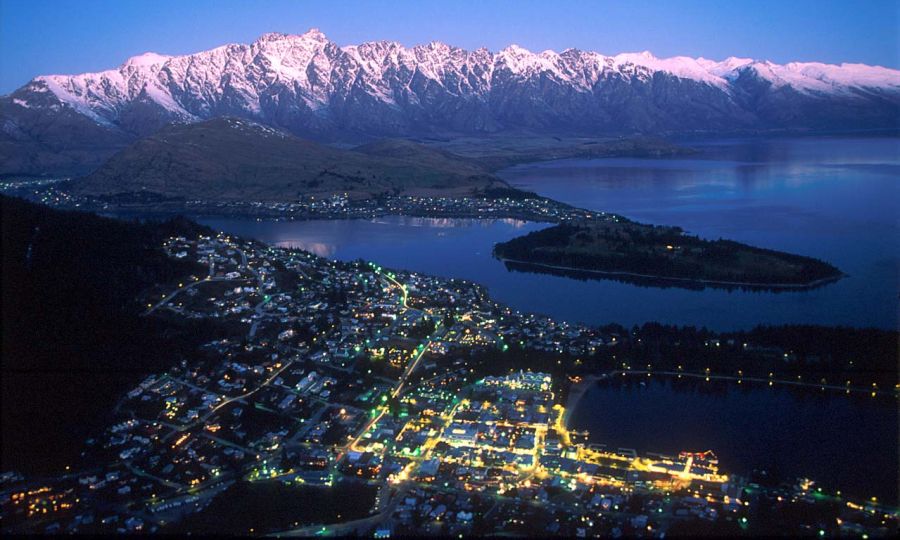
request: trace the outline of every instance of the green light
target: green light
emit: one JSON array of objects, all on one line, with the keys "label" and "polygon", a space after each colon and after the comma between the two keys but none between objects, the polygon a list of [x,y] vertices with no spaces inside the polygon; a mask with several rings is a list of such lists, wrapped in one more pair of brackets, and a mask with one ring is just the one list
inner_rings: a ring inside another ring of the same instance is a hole
[{"label": "green light", "polygon": [[381,401],[383,402],[387,402],[388,399],[387,395],[382,395],[381,397]]}]

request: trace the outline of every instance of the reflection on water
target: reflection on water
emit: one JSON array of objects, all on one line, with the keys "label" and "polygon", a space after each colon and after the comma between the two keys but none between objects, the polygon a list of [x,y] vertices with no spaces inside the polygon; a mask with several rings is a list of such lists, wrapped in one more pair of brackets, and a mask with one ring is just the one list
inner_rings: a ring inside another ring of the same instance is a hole
[{"label": "reflection on water", "polygon": [[333,244],[329,244],[320,242],[311,242],[299,240],[282,240],[273,243],[279,247],[305,250],[321,257],[332,258],[337,250],[337,246]]},{"label": "reflection on water", "polygon": [[606,289],[608,299],[616,298],[628,304],[647,302],[640,318],[638,310],[616,308],[617,312],[638,323],[653,318],[674,323],[703,324],[717,329],[761,323],[804,322],[897,328],[897,299],[900,292],[900,170],[900,138],[807,138],[733,141],[696,145],[700,154],[678,159],[626,159],[568,160],[519,166],[504,171],[503,176],[515,185],[564,202],[592,209],[616,212],[639,221],[678,226],[708,239],[728,238],[759,246],[811,256],[831,262],[850,275],[841,281],[818,290],[779,295],[754,294],[712,295],[708,291],[691,295],[670,294],[662,291],[654,298],[613,288]]},{"label": "reflection on water", "polygon": [[[517,309],[548,314],[564,320],[631,325],[651,321],[729,330],[764,324],[805,323],[896,328],[900,270],[900,141],[896,139],[786,139],[771,141],[734,141],[703,146],[704,154],[680,160],[612,160],[570,161],[522,166],[503,172],[516,185],[577,206],[615,212],[643,222],[679,225],[706,238],[729,238],[755,245],[823,258],[851,275],[836,283],[816,290],[779,293],[644,287],[612,281],[580,281],[558,276],[510,272],[490,255],[494,244],[548,226],[508,219],[491,221],[387,217],[376,220],[269,222],[229,219],[200,219],[210,227],[280,245],[298,246],[329,258],[370,260],[386,266],[475,281],[487,286],[494,298]],[[887,408],[846,398],[790,392],[782,388],[681,386],[655,377],[652,384],[598,387],[587,393],[572,418],[575,426],[589,429],[597,443],[663,452],[714,449],[723,469],[743,473],[759,466],[789,476],[809,476],[861,496],[897,500],[897,412],[895,404]]]},{"label": "reflection on water", "polygon": [[560,319],[598,324],[617,322],[628,326],[649,321],[708,327],[717,330],[747,329],[759,324],[807,323],[896,328],[900,272],[900,187],[900,139],[785,139],[770,141],[740,141],[702,146],[703,153],[682,159],[629,159],[573,160],[517,166],[502,175],[516,185],[577,206],[615,212],[643,222],[677,225],[706,238],[728,238],[754,245],[816,257],[834,264],[850,276],[818,289],[776,293],[741,290],[654,288],[609,280],[581,281],[560,276],[512,272],[490,255],[494,244],[548,226],[514,220],[435,219],[391,216],[372,220],[285,222],[260,222],[230,219],[203,219],[206,225],[280,245],[301,247],[330,258],[371,260],[387,266],[476,281],[487,286],[495,298],[517,309],[547,314]]},{"label": "reflection on water", "polygon": [[[236,220],[244,232],[240,233],[266,241],[280,247],[302,249],[323,257],[332,258],[346,252],[348,247],[360,242],[380,242],[374,236],[383,236],[393,242],[411,232],[417,235],[420,229],[427,229],[426,236],[445,237],[448,233],[445,229],[462,229],[469,228],[515,230],[523,229],[526,225],[526,221],[511,219],[490,220],[396,216],[387,216],[368,220],[293,222],[264,222]],[[200,221],[211,226],[237,232],[230,229],[232,220],[221,220],[201,217]]]},{"label": "reflection on water", "polygon": [[213,228],[256,239],[279,246],[304,249],[325,257],[351,260],[360,258],[378,262],[382,265],[419,271],[449,277],[462,277],[475,280],[485,276],[484,271],[495,266],[491,254],[494,243],[549,226],[512,219],[494,219],[490,220],[385,216],[369,220],[262,221],[228,218],[198,218],[200,222]]},{"label": "reflection on water", "polygon": [[[558,276],[510,272],[490,255],[494,244],[548,226],[509,220],[486,221],[388,217],[377,220],[270,222],[230,219],[201,219],[211,227],[281,245],[293,245],[344,261],[361,258],[386,266],[470,280],[486,285],[494,298],[517,309],[548,314],[564,320],[631,325],[651,321],[729,330],[764,324],[805,323],[896,328],[900,270],[900,183],[900,142],[896,139],[806,139],[718,143],[702,147],[707,153],[682,160],[603,160],[548,163],[517,167],[503,173],[512,183],[577,206],[616,212],[643,222],[678,225],[707,238],[730,238],[755,245],[823,258],[851,275],[836,283],[815,290],[778,293],[645,287],[611,281],[580,281]],[[598,443],[671,453],[689,449],[717,451],[723,468],[741,473],[760,466],[787,475],[804,475],[860,495],[896,500],[897,409],[845,399],[793,393],[780,388],[680,387],[655,378],[652,384],[589,390],[573,417],[574,425],[589,429]]]},{"label": "reflection on water", "polygon": [[654,451],[673,454],[683,450],[699,451],[712,450],[719,456],[721,470],[747,475],[754,469],[764,469],[787,479],[807,476],[825,485],[862,497],[876,496],[889,501],[897,501],[898,410],[892,397],[888,402],[815,390],[797,390],[782,386],[705,382],[699,379],[678,379],[662,376],[649,377],[632,375],[597,384],[585,393],[572,415],[571,427],[590,430],[592,442],[614,447],[636,448],[639,452]]},{"label": "reflection on water", "polygon": [[490,228],[497,224],[506,225],[513,228],[523,228],[527,222],[522,220],[512,219],[490,219],[486,220],[482,219],[458,218],[437,218],[406,216],[389,216],[374,219],[369,222],[379,225],[436,228],[448,228],[475,227]]}]

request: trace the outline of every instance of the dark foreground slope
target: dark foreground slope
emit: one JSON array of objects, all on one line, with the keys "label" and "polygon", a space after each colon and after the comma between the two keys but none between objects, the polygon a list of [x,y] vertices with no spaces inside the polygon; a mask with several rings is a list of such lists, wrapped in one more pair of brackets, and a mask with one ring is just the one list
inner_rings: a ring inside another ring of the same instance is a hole
[{"label": "dark foreground slope", "polygon": [[123,222],[78,212],[63,212],[0,196],[2,215],[2,406],[2,469],[29,472],[49,472],[73,462],[90,430],[101,422],[125,389],[146,373],[158,371],[175,362],[181,350],[187,350],[190,334],[199,328],[177,328],[158,320],[140,317],[134,299],[139,292],[155,283],[168,281],[198,271],[193,263],[175,261],[166,257],[160,247],[164,236],[198,227],[186,221],[172,221],[160,224],[140,224]]}]

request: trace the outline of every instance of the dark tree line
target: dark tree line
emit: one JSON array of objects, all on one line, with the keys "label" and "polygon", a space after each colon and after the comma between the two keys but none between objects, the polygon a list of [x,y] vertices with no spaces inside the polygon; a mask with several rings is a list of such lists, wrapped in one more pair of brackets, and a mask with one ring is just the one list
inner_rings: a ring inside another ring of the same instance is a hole
[{"label": "dark tree line", "polygon": [[149,286],[205,271],[194,263],[169,259],[161,249],[163,240],[173,234],[188,234],[200,230],[196,224],[180,218],[161,223],[124,222],[79,212],[64,212],[1,196],[2,228],[2,453],[4,470],[39,471],[61,467],[76,455],[85,437],[122,394],[146,374],[163,370],[196,347],[198,340],[217,331],[204,322],[166,322],[157,318],[141,317],[136,297]]},{"label": "dark tree line", "polygon": [[[679,228],[638,225],[610,226],[591,226],[568,224],[562,224],[530,233],[495,246],[494,252],[497,257],[525,262],[545,264],[575,269],[633,273],[651,276],[766,284],[806,284],[839,276],[839,270],[830,264],[813,258],[744,245],[737,242],[726,240],[707,241],[694,236],[683,236]],[[677,250],[666,250],[667,245],[678,246]]]}]

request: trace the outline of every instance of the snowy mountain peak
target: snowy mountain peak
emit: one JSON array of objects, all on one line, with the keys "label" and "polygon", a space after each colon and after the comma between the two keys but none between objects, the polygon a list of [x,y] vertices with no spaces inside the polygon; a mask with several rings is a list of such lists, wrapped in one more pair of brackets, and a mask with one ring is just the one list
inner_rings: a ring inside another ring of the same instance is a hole
[{"label": "snowy mountain peak", "polygon": [[270,46],[305,44],[312,47],[320,47],[331,43],[325,35],[319,29],[313,28],[302,34],[292,34],[277,32],[273,32],[264,34],[254,41],[251,47],[264,48],[272,47]]},{"label": "snowy mountain peak", "polygon": [[509,54],[517,56],[523,56],[532,55],[531,51],[517,44],[510,44],[500,52],[502,53]]},{"label": "snowy mountain peak", "polygon": [[[900,71],[856,64],[829,65],[817,63],[791,63],[783,66],[767,61],[731,57],[721,61],[683,57],[658,58],[649,51],[623,53],[610,57],[594,52],[567,49],[561,54],[551,50],[535,53],[514,43],[495,54],[484,49],[468,52],[437,41],[408,49],[396,42],[378,41],[325,50],[332,42],[316,27],[302,34],[270,33],[261,35],[252,45],[229,45],[191,55],[178,57],[147,53],[130,58],[117,70],[71,76],[53,76],[52,91],[63,101],[105,116],[91,101],[131,99],[147,86],[171,89],[171,98],[156,100],[176,103],[180,114],[191,109],[190,104],[181,102],[178,89],[193,89],[192,96],[208,102],[227,85],[238,85],[247,99],[254,100],[273,82],[307,84],[325,92],[351,87],[353,77],[363,75],[373,87],[378,87],[381,101],[395,101],[398,96],[383,96],[385,88],[401,88],[410,82],[383,80],[409,71],[427,74],[443,85],[441,78],[454,71],[459,78],[470,78],[471,72],[496,73],[498,67],[526,77],[549,73],[582,89],[589,89],[611,76],[648,80],[657,72],[730,91],[730,85],[745,69],[752,69],[757,76],[779,87],[787,86],[804,93],[845,92],[852,88],[885,88],[896,90],[900,85]],[[246,110],[259,110],[260,103],[246,103]],[[106,95],[111,84],[118,90],[115,96]],[[468,66],[467,73],[459,73],[462,65]],[[211,86],[204,89],[192,88],[198,84]],[[480,95],[490,89],[479,88]],[[114,110],[117,104],[107,104]]]},{"label": "snowy mountain peak", "polygon": [[153,52],[147,52],[140,55],[134,56],[128,59],[122,66],[141,67],[150,67],[162,64],[172,58],[171,56],[163,55]]},{"label": "snowy mountain peak", "polygon": [[[731,57],[720,61],[686,57],[658,58],[648,51],[609,55],[575,49],[532,51],[514,44],[494,53],[482,47],[472,52],[437,41],[408,48],[395,41],[375,41],[340,47],[315,27],[302,34],[266,33],[250,44],[232,44],[180,57],[147,53],[130,58],[118,68],[92,74],[40,76],[1,101],[5,129],[27,130],[25,120],[5,121],[10,114],[57,114],[63,110],[74,111],[96,124],[146,135],[171,121],[194,121],[223,116],[238,116],[301,135],[339,132],[404,134],[431,131],[487,131],[516,128],[539,129],[552,127],[589,132],[712,129],[789,125],[814,126],[846,121],[858,125],[891,125],[893,115],[900,107],[900,70],[857,64],[789,63],[782,66],[765,60]],[[809,120],[810,111],[826,111],[829,100],[845,100],[835,117]],[[811,103],[802,114],[784,110],[798,106],[796,99]],[[775,92],[791,96],[776,100]]]},{"label": "snowy mountain peak", "polygon": [[329,41],[325,34],[318,29],[314,27],[315,28],[310,28],[307,32],[302,35],[305,39],[315,40],[316,41],[325,42]]}]

